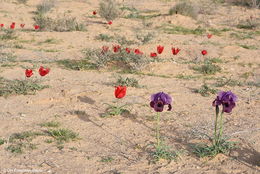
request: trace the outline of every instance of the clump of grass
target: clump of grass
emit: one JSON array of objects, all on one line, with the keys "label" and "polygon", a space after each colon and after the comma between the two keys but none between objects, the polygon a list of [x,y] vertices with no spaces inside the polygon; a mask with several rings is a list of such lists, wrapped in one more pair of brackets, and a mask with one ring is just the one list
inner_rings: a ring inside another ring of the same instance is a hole
[{"label": "clump of grass", "polygon": [[68,142],[72,140],[72,141],[77,139],[78,138],[78,134],[76,133],[71,130],[62,128],[63,129],[51,129],[47,131],[47,134],[54,138],[57,142],[59,144],[63,144],[64,142]]},{"label": "clump of grass", "polygon": [[200,88],[195,90],[194,92],[197,93],[201,94],[203,97],[207,97],[211,95],[209,94],[216,94],[217,92],[217,90],[213,88],[212,88],[208,85],[207,84],[203,84]]},{"label": "clump of grass", "polygon": [[138,80],[134,78],[125,77],[127,78],[125,78],[121,76],[120,75],[117,79],[116,83],[114,84],[117,86],[123,86],[134,87],[139,88],[140,86]]},{"label": "clump of grass", "polygon": [[3,29],[3,31],[2,29],[3,33],[4,34],[0,35],[0,39],[3,40],[13,40],[17,38],[16,31],[11,29]]},{"label": "clump of grass", "polygon": [[36,6],[37,10],[36,13],[39,14],[44,14],[48,12],[53,8],[55,7],[55,0],[42,0],[41,3]]},{"label": "clump of grass", "polygon": [[222,140],[219,144],[218,146],[204,144],[196,145],[193,146],[193,151],[197,156],[201,158],[206,157],[215,157],[217,154],[221,153],[225,154],[229,152],[232,149],[236,147],[236,143],[235,142],[231,142]]},{"label": "clump of grass", "polygon": [[10,136],[9,140],[9,144],[6,150],[11,152],[12,153],[20,154],[24,152],[24,150],[31,150],[36,149],[36,145],[31,143],[31,142],[35,137],[43,135],[43,133],[38,132],[26,131],[25,132],[19,133],[15,133]]},{"label": "clump of grass", "polygon": [[210,62],[205,62],[201,65],[197,65],[192,67],[192,69],[201,73],[205,75],[212,75],[218,73],[216,72],[221,72],[221,67],[218,65],[214,64]]},{"label": "clump of grass", "polygon": [[49,122],[41,123],[40,126],[43,127],[51,127],[55,128],[60,126],[60,123],[55,121],[51,121]]},{"label": "clump of grass", "polygon": [[113,161],[114,159],[112,157],[108,156],[104,157],[103,156],[101,160],[100,161],[100,162],[109,163]]},{"label": "clump of grass", "polygon": [[44,85],[39,84],[39,82],[34,80],[8,80],[1,77],[0,78],[0,96],[2,96],[6,97],[10,95],[32,95],[36,93],[36,91],[43,90],[41,89],[47,88],[50,86]]},{"label": "clump of grass", "polygon": [[108,42],[114,40],[114,37],[112,36],[110,36],[106,34],[99,34],[99,35],[95,37],[95,39]]},{"label": "clump of grass", "polygon": [[198,15],[198,11],[199,11],[197,6],[194,4],[188,1],[183,1],[185,2],[180,2],[178,3],[169,10],[169,14],[171,15],[176,14],[180,14],[186,16],[188,16],[192,18],[196,19]]},{"label": "clump of grass", "polygon": [[232,86],[232,87],[235,86],[242,86],[242,83],[236,80],[230,78],[224,77],[220,78],[218,78],[216,83],[215,86],[217,87]]},{"label": "clump of grass", "polygon": [[89,60],[85,59],[81,60],[71,60],[67,59],[65,60],[58,60],[57,63],[63,67],[67,68],[68,69],[80,71],[83,70],[88,70],[95,69],[96,67],[96,65],[92,64]]},{"label": "clump of grass", "polygon": [[161,141],[160,145],[159,146],[155,145],[153,145],[154,147],[154,151],[152,151],[150,155],[151,155],[150,158],[152,159],[148,160],[153,163],[155,163],[159,161],[161,159],[167,160],[168,161],[172,161],[172,160],[176,161],[179,157],[181,152],[174,151],[168,146],[167,146]]},{"label": "clump of grass", "polygon": [[20,4],[26,4],[28,1],[29,0],[15,0]]},{"label": "clump of grass", "polygon": [[100,2],[99,7],[99,12],[100,16],[108,21],[114,20],[115,19],[119,17],[121,13],[121,11],[118,4],[117,4],[115,0],[102,0],[104,1]]}]

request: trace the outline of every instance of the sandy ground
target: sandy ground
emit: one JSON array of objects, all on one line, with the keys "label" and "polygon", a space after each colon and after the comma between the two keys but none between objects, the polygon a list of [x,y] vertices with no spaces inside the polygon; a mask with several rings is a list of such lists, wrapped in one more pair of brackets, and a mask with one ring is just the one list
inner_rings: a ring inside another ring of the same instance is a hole
[{"label": "sandy ground", "polygon": [[[190,64],[179,63],[184,60],[188,62],[197,58],[203,59],[199,52],[205,48],[208,52],[207,57],[218,57],[225,62],[220,64],[223,72],[210,76],[206,82],[213,83],[212,78],[226,76],[242,81],[241,75],[248,72],[252,74],[248,80],[259,84],[260,46],[260,38],[259,34],[250,39],[238,39],[230,37],[231,31],[225,32],[219,36],[215,35],[210,39],[206,38],[206,33],[202,35],[194,35],[168,34],[157,28],[163,25],[172,24],[194,29],[198,26],[212,28],[230,28],[239,33],[253,31],[239,29],[235,27],[239,20],[247,19],[251,15],[260,20],[260,10],[227,5],[219,5],[211,4],[204,0],[201,4],[206,12],[199,15],[197,20],[179,15],[169,16],[165,15],[148,19],[149,27],[145,27],[141,19],[131,19],[119,18],[113,21],[113,25],[102,24],[105,20],[99,17],[91,18],[92,11],[98,9],[98,1],[90,0],[59,0],[51,14],[61,14],[69,10],[71,16],[75,16],[86,25],[87,31],[71,32],[51,32],[17,31],[18,39],[10,41],[0,41],[0,43],[7,46],[6,50],[16,55],[16,65],[11,67],[0,67],[0,76],[9,79],[24,79],[24,67],[38,67],[42,65],[50,67],[52,72],[41,79],[38,74],[34,77],[42,80],[44,84],[50,85],[50,88],[39,91],[35,95],[0,97],[0,137],[6,139],[14,133],[45,130],[39,124],[49,121],[57,121],[61,123],[61,127],[70,129],[79,134],[80,140],[65,143],[63,149],[59,150],[55,143],[48,144],[44,142],[46,137],[38,137],[33,139],[33,143],[37,144],[37,148],[18,155],[13,154],[6,150],[8,142],[0,146],[0,173],[18,173],[14,169],[22,169],[33,170],[26,172],[33,173],[81,174],[106,173],[142,174],[147,173],[174,174],[256,174],[260,172],[260,126],[259,87],[248,85],[218,88],[218,90],[231,90],[240,98],[233,112],[225,116],[225,135],[231,136],[233,141],[239,141],[239,146],[226,155],[220,154],[213,159],[204,158],[200,159],[192,153],[191,144],[205,141],[198,132],[213,133],[214,109],[211,104],[216,95],[205,97],[193,92],[193,88],[199,88],[205,80],[204,78],[187,80],[175,78],[177,74],[200,75],[190,69]],[[136,44],[128,47],[139,48],[149,57],[150,52],[156,51],[156,45],[165,45],[165,50],[159,58],[167,61],[150,63],[142,72],[169,76],[169,78],[143,75],[124,74],[123,76],[136,78],[144,88],[138,88],[128,87],[126,97],[120,101],[129,104],[131,115],[106,118],[99,117],[107,107],[104,103],[111,103],[115,101],[113,84],[116,72],[104,70],[75,71],[65,69],[55,64],[55,60],[72,59],[83,59],[82,49],[89,48],[98,49],[104,45],[111,46],[114,42],[103,42],[95,39],[96,35],[102,34],[126,36],[129,40],[136,40],[135,34],[140,31],[145,33],[150,32],[154,33],[154,39],[146,44]],[[146,146],[155,142],[154,127],[155,127],[154,112],[149,106],[150,95],[159,91],[163,91],[171,95],[173,99],[173,111],[162,113],[161,132],[167,145],[171,146],[174,150],[183,151],[179,159],[170,163],[162,160],[155,164],[149,164],[149,150]],[[29,0],[26,6],[13,1],[1,0],[0,5],[0,22],[8,25],[13,22],[26,24],[25,29],[31,29],[34,22],[32,18],[36,5],[41,1],[35,0]],[[153,10],[157,13],[167,14],[170,7],[174,5],[176,1],[145,0],[141,1],[127,0],[123,5],[133,7],[139,10]],[[178,56],[173,57],[170,50],[172,46],[182,48]],[[54,38],[58,43],[41,43],[50,38]],[[238,45],[254,45],[256,49],[246,49]],[[112,162],[102,162],[103,157],[112,157]],[[20,50],[12,46],[18,43],[24,47]],[[48,52],[43,50],[57,50],[54,52]],[[170,62],[167,58],[174,58]],[[22,62],[29,59],[31,62]]]}]

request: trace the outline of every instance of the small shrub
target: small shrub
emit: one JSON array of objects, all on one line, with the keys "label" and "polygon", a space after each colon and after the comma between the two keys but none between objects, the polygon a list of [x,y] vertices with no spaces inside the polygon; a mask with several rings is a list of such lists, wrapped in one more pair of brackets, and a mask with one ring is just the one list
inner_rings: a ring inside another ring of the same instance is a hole
[{"label": "small shrub", "polygon": [[116,19],[121,13],[120,9],[118,5],[115,1],[116,0],[103,0],[99,5],[99,13],[102,18],[104,18],[108,21],[110,21]]},{"label": "small shrub", "polygon": [[57,19],[53,19],[42,14],[38,14],[32,19],[35,21],[35,25],[39,25],[40,26],[40,30],[51,31],[65,32],[72,31],[84,31],[85,29],[85,25],[81,23],[77,22],[77,21],[75,17],[68,16],[64,14],[64,16],[62,17],[58,17]]},{"label": "small shrub", "polygon": [[117,67],[118,68],[131,71],[137,71],[141,69],[149,62],[147,58],[142,54],[136,54],[132,52],[128,54],[123,48],[122,48],[120,52],[116,53],[108,52],[103,53],[101,50],[92,50],[88,49],[82,52],[86,55],[86,59],[88,60],[94,65],[98,68],[101,68],[107,66]]},{"label": "small shrub", "polygon": [[189,2],[183,1],[185,2],[180,2],[178,3],[173,7],[169,10],[169,14],[171,15],[176,14],[180,14],[186,16],[188,16],[192,18],[196,19],[198,15],[198,9],[195,5],[190,2]]},{"label": "small shrub", "polygon": [[44,14],[48,12],[54,7],[55,7],[55,0],[42,0],[42,2],[36,6],[37,10],[36,13],[39,14]]}]

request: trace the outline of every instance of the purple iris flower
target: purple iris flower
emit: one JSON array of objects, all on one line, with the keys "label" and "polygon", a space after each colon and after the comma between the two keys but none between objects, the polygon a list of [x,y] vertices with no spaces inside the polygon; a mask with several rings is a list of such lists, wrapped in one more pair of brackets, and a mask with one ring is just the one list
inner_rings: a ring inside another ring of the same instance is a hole
[{"label": "purple iris flower", "polygon": [[159,92],[159,93],[154,94],[151,96],[151,100],[150,105],[156,112],[162,112],[164,108],[164,105],[168,105],[168,110],[169,112],[172,108],[171,104],[172,100],[172,98],[167,94],[163,92]]},{"label": "purple iris flower", "polygon": [[213,106],[215,106],[222,105],[223,107],[223,112],[230,113],[235,106],[236,106],[237,96],[230,91],[224,92],[226,91],[223,91],[219,92],[217,97],[213,102]]}]

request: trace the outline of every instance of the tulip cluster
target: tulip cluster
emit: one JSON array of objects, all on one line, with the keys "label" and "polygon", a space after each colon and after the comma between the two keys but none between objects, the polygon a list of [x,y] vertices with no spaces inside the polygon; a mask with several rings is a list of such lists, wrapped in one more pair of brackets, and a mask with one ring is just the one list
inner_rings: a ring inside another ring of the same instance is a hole
[{"label": "tulip cluster", "polygon": [[[41,65],[38,71],[40,76],[46,76],[50,71],[50,69],[49,68],[45,68],[42,66]],[[31,69],[26,69],[25,71],[25,75],[28,79],[29,78],[33,75],[33,70]]]}]

